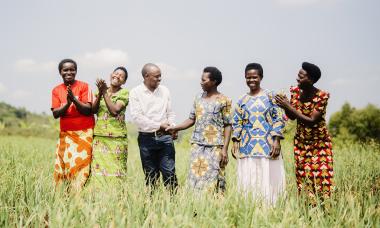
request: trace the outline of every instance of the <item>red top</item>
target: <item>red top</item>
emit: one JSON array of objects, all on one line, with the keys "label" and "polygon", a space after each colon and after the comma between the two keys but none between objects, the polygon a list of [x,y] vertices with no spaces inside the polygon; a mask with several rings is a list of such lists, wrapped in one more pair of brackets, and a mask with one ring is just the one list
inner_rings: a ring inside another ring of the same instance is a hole
[{"label": "red top", "polygon": [[[77,110],[75,105],[72,103],[66,112],[64,116],[60,117],[60,127],[61,131],[69,131],[84,130],[89,128],[93,128],[95,123],[94,116],[92,115],[87,116],[82,114]],[[87,83],[76,80],[71,86],[71,90],[76,98],[83,103],[92,103],[93,99],[91,90]],[[67,86],[63,83],[54,88],[52,91],[52,103],[51,110],[64,106],[67,102]]]}]

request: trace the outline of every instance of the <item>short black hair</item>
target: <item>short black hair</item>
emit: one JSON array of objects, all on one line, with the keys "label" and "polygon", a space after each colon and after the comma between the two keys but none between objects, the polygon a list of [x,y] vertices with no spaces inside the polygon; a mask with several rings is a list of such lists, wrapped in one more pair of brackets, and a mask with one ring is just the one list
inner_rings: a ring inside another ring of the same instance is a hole
[{"label": "short black hair", "polygon": [[122,66],[118,66],[120,67],[115,68],[113,72],[117,71],[118,70],[122,70],[125,74],[125,81],[126,81],[128,77],[128,73],[126,68]]},{"label": "short black hair", "polygon": [[321,76],[321,72],[319,67],[316,65],[311,63],[305,62],[303,62],[302,65],[302,69],[306,71],[310,79],[315,83],[319,80]]},{"label": "short black hair", "polygon": [[62,69],[64,64],[67,63],[73,63],[76,71],[77,69],[77,64],[74,60],[70,59],[65,59],[61,60],[58,66],[59,73]]},{"label": "short black hair", "polygon": [[216,82],[216,86],[219,86],[217,85],[221,84],[222,80],[222,75],[221,71],[217,68],[212,66],[207,66],[209,67],[205,67],[203,71],[205,73],[209,73],[209,79]]},{"label": "short black hair", "polygon": [[257,70],[260,77],[263,78],[263,69],[261,65],[262,64],[256,63],[249,63],[245,68],[245,74],[250,70]]}]

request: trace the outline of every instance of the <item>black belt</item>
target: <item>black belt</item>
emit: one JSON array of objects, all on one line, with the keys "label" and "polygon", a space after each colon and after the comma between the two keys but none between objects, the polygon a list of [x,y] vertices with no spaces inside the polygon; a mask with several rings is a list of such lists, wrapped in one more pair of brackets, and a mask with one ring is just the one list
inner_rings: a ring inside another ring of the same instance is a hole
[{"label": "black belt", "polygon": [[170,135],[170,133],[168,132],[162,131],[158,130],[160,131],[150,132],[139,132],[139,135],[143,136],[156,137],[160,137],[164,135]]}]

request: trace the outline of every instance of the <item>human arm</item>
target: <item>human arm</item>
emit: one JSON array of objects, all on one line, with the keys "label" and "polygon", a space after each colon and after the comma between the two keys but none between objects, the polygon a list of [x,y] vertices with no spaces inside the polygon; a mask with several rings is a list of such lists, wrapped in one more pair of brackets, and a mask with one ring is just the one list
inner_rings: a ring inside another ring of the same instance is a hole
[{"label": "human arm", "polygon": [[[228,163],[228,150],[229,144],[231,137],[232,128],[231,125],[225,125],[224,130],[224,142],[222,150],[221,158],[221,162],[220,163],[221,167],[225,167]],[[236,157],[233,153],[234,158],[236,158]]]},{"label": "human arm", "polygon": [[318,109],[313,110],[313,111],[310,116],[307,116],[296,110],[296,108],[292,106],[287,97],[285,96],[276,95],[275,98],[276,102],[279,106],[285,110],[286,114],[289,118],[293,120],[296,119],[308,126],[311,126],[319,122],[323,115],[323,113]]},{"label": "human arm", "polygon": [[[75,97],[72,91],[70,86],[69,85],[67,89],[68,93],[68,97],[76,107],[79,112],[84,115],[91,115],[92,113],[92,107],[91,102],[82,102]],[[86,94],[88,92],[87,90]]]},{"label": "human arm", "polygon": [[196,120],[188,118],[190,119],[187,119],[180,124],[179,124],[175,126],[170,126],[164,130],[168,131],[175,131],[175,132],[187,129],[194,125]]},{"label": "human arm", "polygon": [[244,112],[238,101],[238,104],[236,105],[232,120],[232,138],[233,144],[231,150],[232,157],[236,159],[238,155],[240,148],[241,134],[243,126],[243,114]]},{"label": "human arm", "polygon": [[[115,102],[112,101],[112,95],[108,95],[106,91],[103,92],[103,96],[105,101],[106,106],[108,110],[112,116],[118,116],[125,108],[128,102],[128,91],[124,90],[118,92]],[[105,83],[105,87],[107,87],[106,85]]]},{"label": "human arm", "polygon": [[96,81],[96,85],[98,89],[98,94],[96,94],[94,102],[92,104],[92,113],[95,114],[98,112],[100,104],[101,97],[103,96],[103,92],[102,91],[107,89],[105,83],[103,79],[97,79]]},{"label": "human arm", "polygon": [[67,111],[72,103],[72,102],[66,93],[66,103],[64,104],[62,104],[62,102],[60,98],[59,97],[59,93],[55,88],[52,92],[52,106],[51,108],[53,116],[56,119],[65,115]]},{"label": "human arm", "polygon": [[64,105],[58,108],[56,108],[52,109],[52,112],[55,119],[56,119],[65,115],[66,113],[66,112],[72,103],[71,99],[70,101],[69,99],[68,102]]},{"label": "human arm", "polygon": [[224,139],[221,157],[220,167],[225,167],[228,163],[228,148],[231,137],[232,128],[231,125],[232,124],[231,111],[232,102],[228,97],[227,99],[226,97],[225,102],[221,110],[223,121],[224,127],[223,131],[224,129],[223,135],[224,133]]}]

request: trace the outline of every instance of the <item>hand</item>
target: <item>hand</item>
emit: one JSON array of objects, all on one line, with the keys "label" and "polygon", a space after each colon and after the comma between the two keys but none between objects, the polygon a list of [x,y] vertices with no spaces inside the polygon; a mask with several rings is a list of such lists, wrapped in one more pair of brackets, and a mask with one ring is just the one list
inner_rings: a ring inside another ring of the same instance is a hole
[{"label": "hand", "polygon": [[234,141],[231,149],[231,153],[234,159],[237,159],[239,151],[240,146],[240,142],[238,141]]},{"label": "hand", "polygon": [[275,98],[275,100],[278,106],[280,106],[280,107],[285,109],[290,106],[290,103],[288,99],[285,95],[276,95]]},{"label": "hand", "polygon": [[166,123],[161,123],[160,128],[159,130],[163,131],[167,131],[165,130],[171,127],[168,123],[164,122]]},{"label": "hand", "polygon": [[108,88],[106,82],[102,79],[97,79],[96,81],[96,85],[99,91],[99,94],[102,95],[106,94]]},{"label": "hand", "polygon": [[226,167],[226,166],[228,163],[228,153],[226,149],[224,147],[221,152],[221,154],[220,167],[222,168]]},{"label": "hand", "polygon": [[277,159],[280,154],[281,150],[281,146],[280,141],[278,138],[275,138],[275,140],[273,142],[270,154],[269,154],[272,159]]},{"label": "hand", "polygon": [[173,131],[171,134],[173,140],[176,140],[178,137],[178,131]]},{"label": "hand", "polygon": [[68,87],[67,85],[67,98],[68,104],[70,101],[70,103],[74,101],[75,101],[76,98],[75,97],[71,89],[71,88],[70,84]]}]

